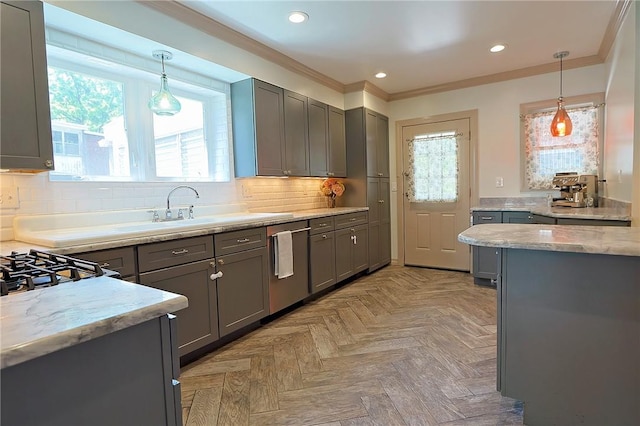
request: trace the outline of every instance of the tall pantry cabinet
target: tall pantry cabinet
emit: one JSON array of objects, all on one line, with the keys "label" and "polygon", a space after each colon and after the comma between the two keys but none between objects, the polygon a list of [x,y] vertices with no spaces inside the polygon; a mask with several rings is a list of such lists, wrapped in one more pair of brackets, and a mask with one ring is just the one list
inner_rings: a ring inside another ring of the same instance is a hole
[{"label": "tall pantry cabinet", "polygon": [[369,207],[369,273],[390,263],[391,257],[390,190],[389,167],[389,130],[387,117],[374,111],[362,107],[345,111],[347,150],[347,189],[344,195],[346,206],[361,206],[365,205]]}]

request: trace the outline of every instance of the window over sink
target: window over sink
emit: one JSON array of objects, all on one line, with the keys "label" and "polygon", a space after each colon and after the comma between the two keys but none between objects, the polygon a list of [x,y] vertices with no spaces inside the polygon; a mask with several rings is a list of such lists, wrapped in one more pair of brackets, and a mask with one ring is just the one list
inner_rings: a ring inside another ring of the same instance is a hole
[{"label": "window over sink", "polygon": [[147,106],[148,100],[160,85],[160,64],[149,54],[147,58],[52,28],[47,28],[47,53],[55,170],[49,173],[51,181],[230,181],[229,84],[195,72],[179,68],[179,62],[166,65],[171,91],[182,103],[182,111],[174,116],[156,116]]}]

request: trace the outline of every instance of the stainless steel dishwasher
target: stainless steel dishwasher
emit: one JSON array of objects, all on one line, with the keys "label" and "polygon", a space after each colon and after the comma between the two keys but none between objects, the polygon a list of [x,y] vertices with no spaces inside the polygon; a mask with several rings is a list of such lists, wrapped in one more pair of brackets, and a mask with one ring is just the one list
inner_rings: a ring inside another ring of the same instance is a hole
[{"label": "stainless steel dishwasher", "polygon": [[[271,226],[267,227],[267,242],[269,254],[269,290],[270,314],[275,313],[305,298],[310,294],[308,272],[308,239],[309,229],[307,221],[300,221]],[[293,263],[293,275],[286,278],[280,279],[275,275],[275,260],[274,239],[276,234],[283,231],[291,231],[292,235]]]}]

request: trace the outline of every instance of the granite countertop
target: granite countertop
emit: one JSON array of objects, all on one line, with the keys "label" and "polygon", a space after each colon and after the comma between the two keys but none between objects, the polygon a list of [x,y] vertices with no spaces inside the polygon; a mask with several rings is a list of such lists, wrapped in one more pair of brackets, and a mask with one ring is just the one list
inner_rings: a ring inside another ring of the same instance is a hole
[{"label": "granite countertop", "polygon": [[98,277],[74,282],[68,282],[44,289],[33,291],[27,291],[0,297],[0,311],[1,315],[0,330],[0,367],[4,368],[129,327],[188,307],[187,297],[157,289],[106,277]]},{"label": "granite countertop", "polygon": [[548,206],[546,200],[532,199],[529,201],[525,199],[518,201],[485,203],[471,208],[471,212],[478,211],[524,211],[539,215],[556,218],[583,219],[609,220],[624,221],[632,221],[630,207],[589,207],[581,208],[561,207],[557,206],[553,207]]},{"label": "granite countertop", "polygon": [[553,251],[630,256],[640,256],[640,227],[594,226],[568,225],[505,224],[483,224],[473,226],[459,234],[458,240],[464,243],[475,246]]},{"label": "granite countertop", "polygon": [[[36,243],[16,240],[0,242],[0,252],[5,255],[12,251],[25,252],[32,248],[40,250],[69,255],[86,252],[157,242],[207,235],[249,228],[275,225],[295,221],[364,211],[368,211],[368,207],[338,207],[334,208],[323,208],[291,212],[292,216],[260,219],[245,223],[222,224],[202,224],[196,229],[159,229],[153,235],[133,236],[105,234],[104,241],[97,241],[85,244],[72,243],[58,247],[51,247]],[[63,234],[64,230],[55,232]]]}]

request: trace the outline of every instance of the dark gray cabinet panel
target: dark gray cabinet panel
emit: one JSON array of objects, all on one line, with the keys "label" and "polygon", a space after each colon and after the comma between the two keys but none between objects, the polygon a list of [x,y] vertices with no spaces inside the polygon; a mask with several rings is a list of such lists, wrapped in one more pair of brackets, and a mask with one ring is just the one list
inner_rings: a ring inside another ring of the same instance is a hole
[{"label": "dark gray cabinet panel", "polygon": [[134,246],[112,249],[83,253],[74,256],[79,258],[98,263],[102,268],[112,270],[118,272],[125,281],[130,278],[134,278],[133,281],[136,281],[137,267],[136,256]]},{"label": "dark gray cabinet panel", "polygon": [[339,229],[335,231],[336,254],[336,281],[340,282],[368,268],[369,264],[368,240],[369,234],[368,225],[359,225],[349,228]]},{"label": "dark gray cabinet panel", "polygon": [[219,338],[218,325],[218,307],[216,287],[216,282],[210,279],[211,274],[215,273],[213,259],[201,261],[140,274],[140,283],[152,287],[186,296],[190,306],[175,313],[178,318],[178,339],[180,356],[184,355],[215,341]]},{"label": "dark gray cabinet panel", "polygon": [[530,212],[512,212],[506,211],[502,213],[502,223],[518,223],[525,224],[532,223],[533,217]]},{"label": "dark gray cabinet panel", "polygon": [[255,228],[227,232],[214,235],[215,249],[216,256],[224,255],[266,246],[266,228],[263,227]]},{"label": "dark gray cabinet panel", "polygon": [[553,217],[549,217],[535,214],[532,214],[532,223],[537,224],[556,224],[557,220],[557,219]]},{"label": "dark gray cabinet panel", "polygon": [[178,379],[179,372],[173,371],[172,365],[177,363],[177,354],[172,352],[169,322],[167,315],[96,338],[2,370],[0,423],[4,425],[94,425],[98,426],[125,425],[182,425],[179,382],[174,388],[173,379]]},{"label": "dark gray cabinet panel", "polygon": [[284,93],[284,112],[285,134],[285,167],[284,174],[288,176],[309,176],[309,142],[308,119],[308,98],[297,93],[285,90]]},{"label": "dark gray cabinet panel", "polygon": [[285,147],[284,95],[282,88],[254,79],[248,79],[231,84],[232,125],[234,141],[234,155],[235,175],[239,177],[258,176],[282,176],[286,168]]},{"label": "dark gray cabinet panel", "polygon": [[376,121],[376,151],[377,163],[376,172],[377,176],[389,178],[389,144],[388,139],[389,135],[388,124],[388,118],[380,114],[377,114]]},{"label": "dark gray cabinet panel", "polygon": [[390,210],[389,206],[390,194],[389,178],[373,178],[369,177],[367,180],[367,204],[369,208],[369,273],[390,263]]},{"label": "dark gray cabinet panel", "polygon": [[41,1],[3,1],[0,5],[1,56],[0,85],[0,108],[2,112],[0,168],[5,169],[42,171],[54,169],[45,43],[43,8]]},{"label": "dark gray cabinet panel", "polygon": [[346,148],[345,114],[343,110],[330,106],[329,109],[329,169],[328,167],[329,176],[343,177],[347,177]]},{"label": "dark gray cabinet panel", "polygon": [[630,221],[603,220],[593,219],[578,219],[562,218],[558,218],[556,223],[559,225],[570,225],[593,226],[620,226],[627,227],[631,225]]},{"label": "dark gray cabinet panel", "polygon": [[308,109],[308,125],[310,156],[310,174],[313,176],[328,176],[330,159],[329,156],[329,130],[328,126],[329,118],[329,109],[327,105],[321,102],[309,98]]},{"label": "dark gray cabinet panel", "polygon": [[312,235],[322,232],[334,231],[335,225],[334,217],[329,217],[317,218],[309,220],[309,225],[310,229],[309,233]]},{"label": "dark gray cabinet panel", "polygon": [[203,236],[150,244],[142,245],[138,247],[138,258],[139,270],[141,273],[182,264],[195,261],[213,258],[213,236]]},{"label": "dark gray cabinet panel", "polygon": [[[482,285],[495,285],[498,277],[498,271],[497,267],[498,263],[497,249],[490,247],[484,247],[472,246],[472,263],[473,261],[472,274],[474,277],[474,283]],[[499,211],[475,211],[472,216],[474,225],[493,223],[502,223],[503,217],[503,212]]]},{"label": "dark gray cabinet panel", "polygon": [[477,211],[473,213],[473,225],[492,223],[502,223],[502,211]]},{"label": "dark gray cabinet panel", "polygon": [[221,337],[263,318],[269,314],[268,273],[268,255],[266,246],[261,248],[254,249],[217,257],[216,261],[217,273],[223,275],[217,279],[219,325]]},{"label": "dark gray cabinet panel", "polygon": [[319,233],[309,236],[310,266],[310,280],[311,292],[315,293],[336,283],[336,269],[335,234],[333,230]]}]

